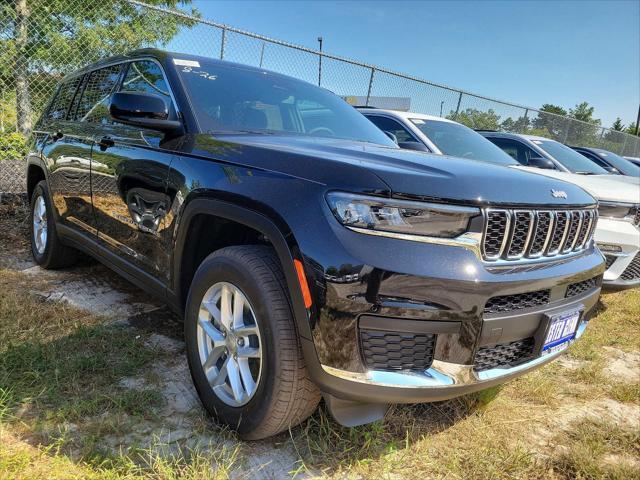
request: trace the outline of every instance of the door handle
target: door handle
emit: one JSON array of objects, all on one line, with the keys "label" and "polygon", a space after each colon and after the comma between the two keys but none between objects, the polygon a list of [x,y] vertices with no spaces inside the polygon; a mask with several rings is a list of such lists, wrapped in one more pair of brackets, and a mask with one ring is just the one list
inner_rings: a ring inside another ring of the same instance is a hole
[{"label": "door handle", "polygon": [[110,147],[114,146],[115,142],[112,138],[108,136],[103,136],[98,143],[99,147],[100,147],[101,151],[103,151]]},{"label": "door handle", "polygon": [[62,132],[58,131],[56,131],[51,137],[53,141],[54,142],[55,142],[62,138],[64,135]]}]

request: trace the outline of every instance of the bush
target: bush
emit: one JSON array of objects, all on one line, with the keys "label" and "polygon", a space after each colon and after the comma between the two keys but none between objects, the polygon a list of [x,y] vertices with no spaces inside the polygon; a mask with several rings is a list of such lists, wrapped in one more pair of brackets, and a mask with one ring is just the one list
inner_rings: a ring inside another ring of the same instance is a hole
[{"label": "bush", "polygon": [[27,140],[23,134],[16,132],[8,133],[0,135],[0,161],[19,159],[23,158],[27,152]]}]

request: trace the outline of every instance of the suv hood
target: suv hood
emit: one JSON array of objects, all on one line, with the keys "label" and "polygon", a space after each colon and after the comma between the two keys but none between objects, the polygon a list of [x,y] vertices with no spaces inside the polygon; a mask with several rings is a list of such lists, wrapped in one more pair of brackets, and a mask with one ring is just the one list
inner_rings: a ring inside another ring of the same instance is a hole
[{"label": "suv hood", "polygon": [[[197,155],[285,174],[325,184],[331,189],[350,188],[356,191],[375,191],[414,199],[446,200],[456,203],[484,205],[554,205],[561,206],[594,204],[595,200],[581,188],[569,183],[516,169],[479,161],[412,151],[362,142],[328,138],[287,135],[221,134],[214,135],[196,134],[190,143],[190,153]],[[565,191],[568,198],[553,198],[551,189]]]},{"label": "suv hood", "polygon": [[576,184],[584,189],[599,200],[628,203],[636,203],[640,202],[640,179],[633,177],[628,177],[620,175],[584,175],[536,168],[532,167],[518,166],[517,170],[524,170],[548,177],[555,178]]}]

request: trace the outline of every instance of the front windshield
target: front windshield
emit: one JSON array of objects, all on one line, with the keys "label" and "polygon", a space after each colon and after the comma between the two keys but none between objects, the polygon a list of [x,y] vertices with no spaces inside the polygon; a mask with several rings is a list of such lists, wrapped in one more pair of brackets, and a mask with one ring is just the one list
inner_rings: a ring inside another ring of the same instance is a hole
[{"label": "front windshield", "polygon": [[412,123],[425,134],[430,141],[434,143],[441,152],[446,155],[468,158],[490,162],[502,165],[515,165],[519,164],[501,149],[479,134],[466,126],[456,123],[433,120],[415,119],[411,119]]},{"label": "front windshield", "polygon": [[190,66],[177,66],[177,70],[190,100],[202,132],[220,133],[294,134],[315,137],[328,137],[361,141],[395,147],[394,142],[352,107],[332,93],[305,82],[277,74],[234,65],[227,65],[212,61],[190,61]]},{"label": "front windshield", "polygon": [[636,177],[640,177],[640,167],[634,164],[630,161],[612,152],[600,149],[593,149],[593,151],[607,163],[611,165],[624,175],[632,176]]},{"label": "front windshield", "polygon": [[536,139],[531,141],[550,155],[572,173],[593,174],[601,175],[610,173],[582,155],[570,148],[554,140],[540,140]]}]

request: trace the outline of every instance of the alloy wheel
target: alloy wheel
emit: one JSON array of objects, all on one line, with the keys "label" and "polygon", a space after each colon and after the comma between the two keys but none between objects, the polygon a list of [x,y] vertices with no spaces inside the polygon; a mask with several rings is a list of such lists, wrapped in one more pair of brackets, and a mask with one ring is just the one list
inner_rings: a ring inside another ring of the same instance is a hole
[{"label": "alloy wheel", "polygon": [[39,195],[35,201],[33,212],[33,229],[34,243],[38,254],[42,255],[46,249],[48,230],[46,204],[42,195]]},{"label": "alloy wheel", "polygon": [[239,288],[229,282],[218,282],[209,288],[202,299],[198,316],[197,334],[198,352],[203,370],[212,389],[218,398],[228,405],[235,407],[240,407],[248,403],[256,392],[260,379],[263,359],[259,329],[254,312],[247,298]]}]

